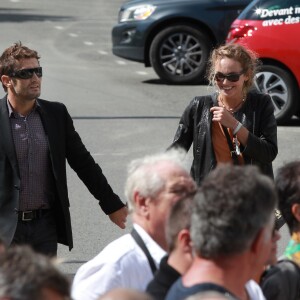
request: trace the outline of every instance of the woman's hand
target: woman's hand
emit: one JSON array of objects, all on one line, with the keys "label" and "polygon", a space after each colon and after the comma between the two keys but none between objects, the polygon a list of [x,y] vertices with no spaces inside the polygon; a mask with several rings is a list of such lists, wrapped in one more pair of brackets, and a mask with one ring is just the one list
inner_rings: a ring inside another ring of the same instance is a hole
[{"label": "woman's hand", "polygon": [[[216,122],[220,122],[222,125],[228,128],[234,129],[238,122],[233,116],[230,112],[223,107],[215,106],[210,109],[211,113],[213,114],[212,121]],[[238,132],[236,134],[238,139],[243,146],[246,146],[248,138],[249,132],[243,125]]]},{"label": "woman's hand", "polygon": [[210,109],[210,110],[213,115],[212,120],[212,121],[216,122],[220,122],[225,127],[233,129],[235,126],[237,122],[237,121],[227,109],[223,107],[217,106],[215,106]]}]

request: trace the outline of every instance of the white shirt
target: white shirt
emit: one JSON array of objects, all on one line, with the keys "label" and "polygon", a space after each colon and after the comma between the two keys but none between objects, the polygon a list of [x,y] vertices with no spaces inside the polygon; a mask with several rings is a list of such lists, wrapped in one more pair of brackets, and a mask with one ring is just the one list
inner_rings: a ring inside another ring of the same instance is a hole
[{"label": "white shirt", "polygon": [[[80,267],[77,272],[74,278],[72,288],[72,298],[75,300],[95,300],[101,295],[114,288],[120,287],[131,288],[143,291],[146,289],[147,285],[153,276],[147,257],[134,240],[130,234],[126,234],[108,245],[95,257]],[[143,240],[158,268],[161,258],[167,253],[138,225],[134,223],[134,227]]]},{"label": "white shirt", "polygon": [[249,280],[246,284],[245,286],[248,293],[250,299],[253,300],[266,300],[264,296],[260,286],[253,280]]}]

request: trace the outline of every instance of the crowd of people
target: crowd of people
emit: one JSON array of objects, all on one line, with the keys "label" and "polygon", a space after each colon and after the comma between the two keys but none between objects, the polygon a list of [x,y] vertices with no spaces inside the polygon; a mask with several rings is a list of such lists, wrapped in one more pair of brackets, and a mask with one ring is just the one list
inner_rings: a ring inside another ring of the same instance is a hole
[{"label": "crowd of people", "polygon": [[[125,185],[126,205],[113,191],[102,171],[84,145],[65,106],[61,103],[40,99],[42,72],[38,53],[19,42],[4,50],[0,58],[0,77],[6,96],[0,100],[0,300],[198,300],[202,299],[261,300],[300,300],[300,161],[294,161],[280,167],[274,179],[272,162],[277,156],[277,128],[270,97],[251,90],[258,63],[256,56],[243,46],[232,44],[221,46],[213,50],[209,61],[208,78],[217,91],[211,95],[195,97],[184,111],[171,146],[162,153],[148,155],[130,162]],[[66,160],[98,202],[101,208],[116,225],[124,229],[129,212],[133,225],[131,231],[110,243],[95,257],[80,267],[71,282],[59,269],[56,260],[58,242],[73,247],[66,177]],[[278,258],[276,251],[283,219],[287,224],[291,237],[282,256]],[[193,161],[191,171],[186,160],[186,153],[193,144]]]}]

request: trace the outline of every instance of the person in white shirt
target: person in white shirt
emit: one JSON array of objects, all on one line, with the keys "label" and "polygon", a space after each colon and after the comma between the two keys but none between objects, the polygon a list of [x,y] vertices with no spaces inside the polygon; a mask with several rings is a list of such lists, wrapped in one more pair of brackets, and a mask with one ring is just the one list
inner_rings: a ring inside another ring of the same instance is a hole
[{"label": "person in white shirt", "polygon": [[145,292],[138,291],[133,289],[123,288],[116,288],[112,290],[99,297],[97,300],[155,300],[155,299]]},{"label": "person in white shirt", "polygon": [[[133,237],[133,234],[127,234],[114,241],[104,248],[97,256],[80,267],[75,276],[72,287],[72,297],[76,300],[95,300],[106,292],[115,288],[129,288],[144,291],[149,281],[153,278],[153,274],[158,266],[162,257],[167,253],[167,243],[165,235],[165,225],[171,206],[178,201],[196,193],[196,185],[189,173],[185,158],[186,153],[180,150],[170,150],[161,154],[154,155],[135,160],[129,166],[125,192],[132,215],[133,225],[135,233],[141,239],[146,249],[143,250]],[[148,251],[147,256],[144,252]]]},{"label": "person in white shirt", "polygon": [[251,279],[245,284],[245,289],[247,293],[248,299],[253,300],[266,300],[266,299],[261,288],[257,282],[255,280]]}]

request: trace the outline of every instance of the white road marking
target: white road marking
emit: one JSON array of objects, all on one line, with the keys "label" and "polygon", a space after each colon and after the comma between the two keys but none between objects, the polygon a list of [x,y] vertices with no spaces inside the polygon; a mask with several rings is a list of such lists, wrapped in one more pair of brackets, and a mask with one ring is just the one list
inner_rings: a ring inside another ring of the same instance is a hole
[{"label": "white road marking", "polygon": [[148,72],[142,71],[136,71],[137,74],[141,75],[145,76],[143,75],[148,75]]},{"label": "white road marking", "polygon": [[126,65],[127,63],[125,61],[117,60],[116,63],[120,65]]},{"label": "white road marking", "polygon": [[84,41],[84,44],[88,46],[90,46],[94,45],[94,43],[90,41]]},{"label": "white road marking", "polygon": [[102,55],[108,55],[108,52],[101,50],[99,50],[98,53]]}]

